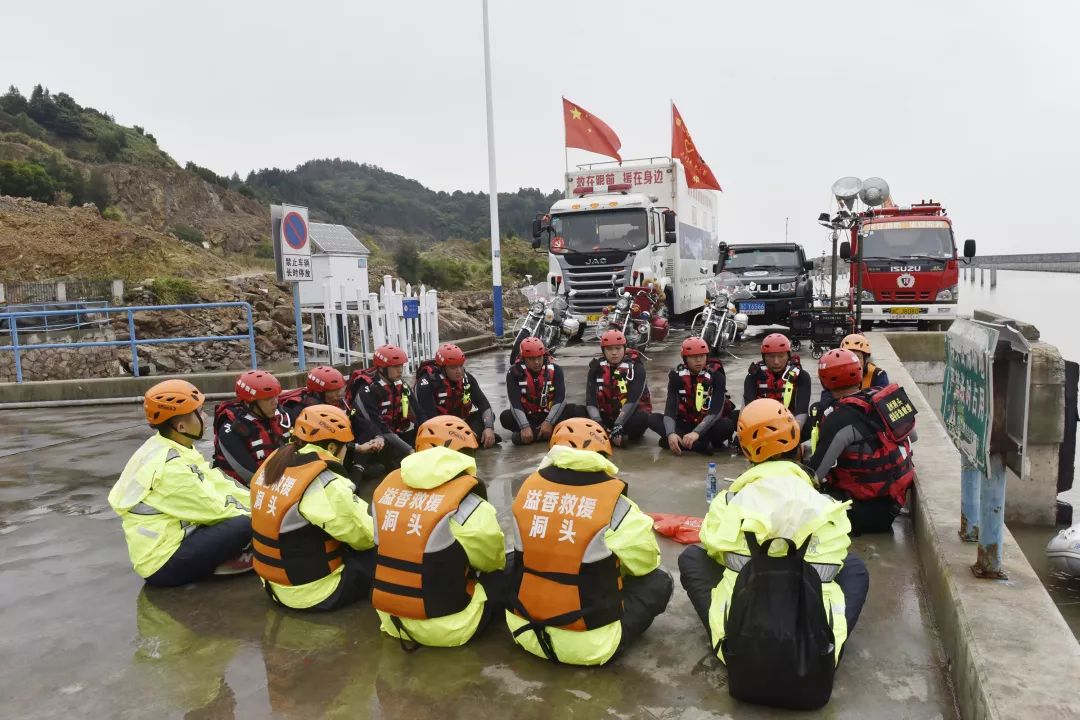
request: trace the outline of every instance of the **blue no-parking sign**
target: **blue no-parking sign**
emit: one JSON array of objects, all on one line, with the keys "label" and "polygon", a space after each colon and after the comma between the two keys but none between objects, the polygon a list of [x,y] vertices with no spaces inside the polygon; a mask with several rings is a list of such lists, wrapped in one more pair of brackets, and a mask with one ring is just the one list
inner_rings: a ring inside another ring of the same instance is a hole
[{"label": "blue no-parking sign", "polygon": [[271,207],[272,224],[274,239],[276,267],[279,280],[292,283],[313,280],[308,219],[308,210],[304,207],[283,205]]}]

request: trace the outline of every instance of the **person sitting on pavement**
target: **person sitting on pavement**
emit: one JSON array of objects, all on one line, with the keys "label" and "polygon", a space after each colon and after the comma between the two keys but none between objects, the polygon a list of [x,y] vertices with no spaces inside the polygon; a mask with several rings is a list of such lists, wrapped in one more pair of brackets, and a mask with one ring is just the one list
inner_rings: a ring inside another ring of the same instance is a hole
[{"label": "person sitting on pavement", "polygon": [[273,375],[265,371],[253,370],[240,374],[235,383],[236,399],[219,403],[214,414],[214,441],[213,466],[246,487],[250,484],[252,476],[268,455],[284,443],[291,424],[289,416],[279,408],[280,383]]},{"label": "person sitting on pavement", "polygon": [[402,458],[410,454],[415,440],[416,405],[411,388],[403,379],[404,369],[409,357],[401,347],[387,344],[376,348],[373,359],[373,367],[354,371],[350,377],[347,390],[348,401],[352,409],[354,435],[366,442],[372,441],[374,454],[370,460],[377,470],[366,474],[384,473],[398,467]]},{"label": "person sitting on pavement", "polygon": [[327,611],[344,607],[369,596],[374,566],[374,532],[368,504],[355,495],[355,487],[341,463],[354,438],[349,418],[342,409],[327,404],[305,408],[297,418],[289,443],[272,454],[257,472],[251,483],[251,522],[253,533],[254,566],[268,595],[279,604],[297,610]]},{"label": "person sitting on pavement", "polygon": [[553,431],[548,452],[537,471],[525,480],[513,503],[514,527],[514,588],[505,619],[516,643],[535,656],[571,665],[603,665],[641,636],[666,608],[674,587],[672,578],[663,568],[651,521],[626,494],[627,488],[610,459],[612,448],[607,432],[592,420],[577,418],[563,421]]},{"label": "person sitting on pavement", "polygon": [[649,419],[649,427],[660,436],[659,445],[678,455],[690,450],[709,455],[731,440],[735,428],[738,414],[726,393],[726,378],[722,363],[718,360],[709,358],[709,347],[701,337],[688,337],[681,345],[682,363],[669,372],[666,406],[663,413],[653,413]]},{"label": "person sitting on pavement", "polygon": [[[831,624],[837,664],[847,638],[856,625],[869,589],[869,575],[864,562],[849,550],[850,540],[846,505],[819,493],[812,478],[798,462],[800,455],[800,430],[793,414],[774,399],[759,399],[742,408],[737,426],[741,449],[752,466],[712,501],[700,532],[701,544],[689,546],[679,557],[680,580],[709,635],[714,654],[731,669],[741,658],[725,656],[725,640],[733,596],[743,567],[751,557],[751,543],[762,548],[772,538],[789,538],[800,551],[805,547],[805,561],[811,564],[821,578],[821,591],[827,618]],[[783,706],[783,687],[777,687],[777,704]],[[791,664],[785,659],[777,659],[778,668]]]},{"label": "person sitting on pavement", "polygon": [[565,383],[562,370],[552,359],[542,341],[535,337],[523,338],[519,346],[519,358],[506,373],[506,391],[511,407],[503,411],[500,418],[503,427],[512,433],[511,438],[514,445],[527,445],[539,440],[547,441],[559,420],[581,416],[582,412],[576,405],[565,402]]},{"label": "person sitting on pavement", "polygon": [[603,332],[600,341],[602,356],[591,361],[588,370],[586,390],[586,411],[590,419],[602,425],[610,435],[612,444],[616,447],[623,447],[631,442],[638,442],[648,427],[649,415],[652,409],[651,397],[647,383],[645,363],[640,353],[634,349],[627,350],[625,335],[616,329]]},{"label": "person sitting on pavement", "polygon": [[131,561],[136,573],[153,586],[177,586],[197,581],[215,574],[229,574],[251,570],[251,557],[245,552],[251,542],[252,532],[245,492],[234,481],[215,468],[193,447],[205,432],[204,396],[194,385],[182,380],[165,380],[146,391],[143,405],[146,419],[155,432],[131,457],[109,494],[108,503],[121,518]]},{"label": "person sitting on pavement", "polygon": [[415,392],[421,422],[440,415],[452,415],[465,420],[478,437],[482,448],[490,448],[502,440],[494,431],[495,415],[487,398],[474,376],[465,369],[466,358],[464,352],[456,345],[444,342],[437,350],[433,361],[427,361],[421,364],[417,372]]},{"label": "person sitting on pavement", "polygon": [[[842,340],[840,349],[852,351],[863,361],[863,378],[861,386],[863,390],[874,388],[884,388],[890,384],[887,372],[882,368],[875,365],[871,360],[871,347],[869,342],[863,334],[849,334]],[[821,394],[819,411],[822,411],[832,403],[834,398],[831,392],[827,389],[823,389]]]},{"label": "person sitting on pavement", "polygon": [[744,407],[756,399],[769,398],[780,402],[793,413],[801,428],[806,422],[811,396],[811,380],[809,374],[803,371],[798,356],[792,355],[790,339],[780,333],[773,333],[765,337],[761,345],[761,360],[751,363],[747,376],[744,381]]},{"label": "person sitting on pavement", "polygon": [[[421,646],[452,647],[463,645],[486,627],[499,600],[506,595],[504,536],[494,507],[486,500],[485,486],[477,480],[475,460],[468,455],[479,448],[476,436],[463,420],[448,415],[428,420],[418,429],[416,453],[403,459],[400,470],[389,473],[374,492],[372,506],[377,556],[371,601],[380,618],[382,632],[399,639],[406,650]],[[490,581],[496,586],[494,599],[486,587]]]},{"label": "person sitting on pavement", "polygon": [[[849,514],[853,534],[888,532],[906,501],[906,495],[916,476],[910,443],[918,438],[914,430],[914,409],[898,384],[881,389],[862,389],[863,367],[861,358],[849,350],[833,349],[819,360],[819,376],[822,386],[831,391],[836,399],[825,410],[812,412],[816,422],[811,429],[809,442],[812,453],[808,463],[826,493],[840,500],[852,500]],[[892,409],[883,416],[876,408],[895,402]]]},{"label": "person sitting on pavement", "polygon": [[344,396],[346,381],[341,372],[330,366],[316,366],[308,372],[304,388],[283,392],[279,398],[279,406],[288,416],[293,423],[302,410],[313,405],[326,404],[347,409]]}]

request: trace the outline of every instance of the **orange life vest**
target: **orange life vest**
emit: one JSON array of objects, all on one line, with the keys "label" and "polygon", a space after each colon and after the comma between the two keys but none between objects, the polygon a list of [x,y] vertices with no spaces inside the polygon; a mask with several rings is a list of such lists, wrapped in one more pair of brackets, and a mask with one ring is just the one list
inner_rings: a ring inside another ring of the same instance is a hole
[{"label": "orange life vest", "polygon": [[464,550],[451,533],[449,521],[478,483],[475,477],[464,474],[432,489],[419,490],[405,484],[398,469],[386,476],[373,495],[372,509],[377,541],[377,557],[371,602],[373,607],[396,618],[427,619],[454,614],[469,606],[476,579]]},{"label": "orange life vest", "polygon": [[[517,595],[511,610],[529,622],[514,634],[534,631],[548,659],[556,660],[546,633],[547,626],[576,631],[595,629],[619,620],[623,614],[620,560],[603,545],[602,535],[611,525],[618,501],[626,487],[625,482],[601,472],[587,473],[550,466],[540,470],[525,480],[513,503],[513,511],[520,540],[518,562]],[[607,553],[597,553],[598,544]]]},{"label": "orange life vest", "polygon": [[[263,483],[264,464],[252,479],[251,487],[254,569],[262,579],[284,586],[303,585],[326,577],[343,565],[343,544],[320,527],[307,522],[299,512],[297,507],[312,482],[327,483],[336,476],[330,465],[335,466],[342,475],[346,470],[336,463],[330,463],[315,453],[296,453],[280,479],[271,488]],[[288,515],[290,527],[282,527]]]}]

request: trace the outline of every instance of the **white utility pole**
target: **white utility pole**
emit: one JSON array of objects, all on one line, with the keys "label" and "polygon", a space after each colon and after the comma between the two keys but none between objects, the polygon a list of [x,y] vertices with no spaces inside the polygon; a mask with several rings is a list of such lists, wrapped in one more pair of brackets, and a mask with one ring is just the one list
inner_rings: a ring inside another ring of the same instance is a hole
[{"label": "white utility pole", "polygon": [[490,236],[491,248],[493,293],[494,331],[496,337],[503,337],[503,313],[500,246],[500,235],[498,211],[498,194],[497,190],[493,102],[488,4],[488,0],[482,0],[484,44],[484,52],[487,132],[489,171]]}]

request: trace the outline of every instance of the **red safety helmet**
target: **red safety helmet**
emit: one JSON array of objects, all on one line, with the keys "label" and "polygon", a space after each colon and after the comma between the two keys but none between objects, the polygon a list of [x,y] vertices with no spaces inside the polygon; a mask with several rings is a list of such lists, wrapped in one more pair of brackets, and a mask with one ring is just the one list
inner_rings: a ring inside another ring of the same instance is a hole
[{"label": "red safety helmet", "polygon": [[277,397],[281,392],[281,384],[271,373],[258,370],[251,370],[240,375],[235,382],[235,391],[237,399],[246,402]]},{"label": "red safety helmet", "polygon": [[539,357],[543,357],[547,352],[544,344],[539,338],[530,336],[522,340],[519,347],[519,353],[522,358]]},{"label": "red safety helmet", "polygon": [[685,338],[681,345],[681,354],[684,359],[690,356],[699,355],[707,355],[709,350],[708,344],[701,338],[696,336]]},{"label": "red safety helmet", "polygon": [[663,341],[668,336],[670,328],[668,320],[664,317],[656,317],[654,316],[651,321],[651,339],[658,341]]},{"label": "red safety helmet", "polygon": [[823,355],[819,361],[818,370],[819,378],[823,387],[829,390],[854,387],[861,385],[863,374],[863,364],[859,357],[851,350],[833,349]]},{"label": "red safety helmet", "polygon": [[612,329],[603,333],[600,339],[600,344],[601,348],[619,346],[625,346],[627,342],[624,334],[618,330]]},{"label": "red safety helmet", "polygon": [[791,353],[791,342],[786,336],[780,333],[773,333],[766,336],[762,342],[761,347],[761,353],[764,354],[784,352]]},{"label": "red safety helmet", "polygon": [[442,367],[450,366],[451,367],[464,365],[466,360],[464,352],[455,344],[447,343],[439,346],[434,358],[436,364]]},{"label": "red safety helmet", "polygon": [[322,393],[333,390],[340,389],[345,387],[345,379],[341,372],[330,366],[318,366],[310,370],[306,379],[306,389],[311,392],[316,393]]},{"label": "red safety helmet", "polygon": [[404,365],[408,359],[406,352],[401,348],[395,345],[389,344],[377,347],[374,354],[374,366],[377,368],[383,368]]}]

